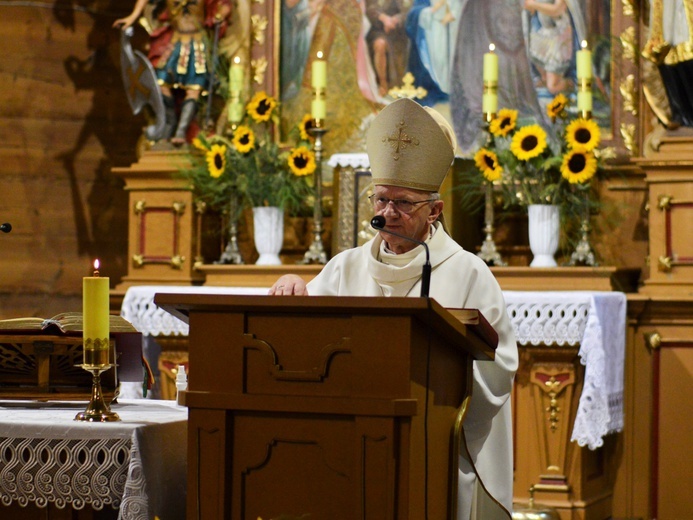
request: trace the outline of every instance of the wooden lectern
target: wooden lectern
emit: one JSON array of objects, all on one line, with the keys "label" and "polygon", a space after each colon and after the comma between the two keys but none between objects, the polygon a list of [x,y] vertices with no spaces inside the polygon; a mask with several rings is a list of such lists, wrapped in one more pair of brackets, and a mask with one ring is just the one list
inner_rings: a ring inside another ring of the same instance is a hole
[{"label": "wooden lectern", "polygon": [[472,385],[472,359],[493,360],[497,335],[477,310],[446,310],[433,300],[422,298],[306,297],[245,296],[159,293],[154,303],[189,323],[189,386],[184,398],[189,410],[187,519],[269,519],[286,516],[312,519],[452,519],[456,518],[457,470],[461,427]]}]

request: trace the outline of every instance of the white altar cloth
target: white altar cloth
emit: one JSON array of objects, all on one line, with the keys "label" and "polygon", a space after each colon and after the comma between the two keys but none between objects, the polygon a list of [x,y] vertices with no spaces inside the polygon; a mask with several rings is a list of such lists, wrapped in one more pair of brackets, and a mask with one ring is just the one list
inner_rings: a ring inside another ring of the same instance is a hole
[{"label": "white altar cloth", "polygon": [[195,286],[143,285],[141,286],[131,286],[127,290],[121,305],[121,316],[129,322],[140,332],[145,336],[174,335],[182,335],[187,336],[189,331],[188,324],[183,322],[154,304],[153,300],[156,293],[183,293],[208,294],[268,295],[269,287],[229,287]]},{"label": "white altar cloth", "polygon": [[[519,345],[580,345],[579,353],[580,361],[585,367],[585,378],[571,440],[595,450],[603,444],[603,436],[623,429],[623,376],[626,324],[626,295],[618,292],[568,291],[503,291],[507,306]],[[187,335],[189,326],[156,306],[153,302],[155,292],[169,292],[219,294],[267,294],[269,287],[245,287],[133,286],[127,290],[120,313],[144,335]]]},{"label": "white altar cloth", "polygon": [[579,345],[580,362],[585,366],[585,377],[571,439],[580,445],[595,449],[603,445],[603,436],[623,429],[623,399],[627,300],[623,292],[560,291],[526,292],[520,291],[504,291],[507,309],[514,327],[518,345]]},{"label": "white altar cloth", "polygon": [[44,508],[50,503],[60,508],[71,507],[75,509],[90,507],[99,510],[108,507],[120,508],[118,518],[124,520],[152,520],[155,516],[172,520],[185,518],[187,450],[187,408],[179,407],[172,401],[125,400],[111,407],[121,418],[120,422],[98,423],[74,421],[75,415],[86,408],[87,402],[0,401],[0,503],[7,505],[14,503],[25,506],[31,503]]}]

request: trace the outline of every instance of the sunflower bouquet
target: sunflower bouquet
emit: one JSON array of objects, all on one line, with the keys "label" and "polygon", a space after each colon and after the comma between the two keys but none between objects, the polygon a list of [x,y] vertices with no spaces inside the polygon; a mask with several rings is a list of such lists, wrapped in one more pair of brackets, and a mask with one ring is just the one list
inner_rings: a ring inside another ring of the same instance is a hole
[{"label": "sunflower bouquet", "polygon": [[201,134],[193,142],[192,166],[182,172],[192,183],[196,197],[215,209],[226,210],[231,201],[237,200],[250,207],[273,206],[292,211],[298,209],[312,192],[311,183],[316,164],[308,132],[312,119],[309,115],[304,116],[303,121],[292,130],[296,138],[296,145],[290,149],[281,148],[273,137],[272,125],[279,121],[277,100],[263,92],[257,92],[248,103],[242,119],[229,136],[216,135],[208,136]]},{"label": "sunflower bouquet", "polygon": [[566,110],[567,100],[563,94],[558,94],[547,107],[547,114],[553,123],[549,133],[539,124],[517,125],[517,110],[501,109],[489,125],[487,143],[476,152],[474,158],[475,165],[482,175],[481,180],[499,186],[506,207],[517,205],[525,207],[534,204],[554,204],[564,209],[566,215],[583,215],[594,203],[592,194],[591,181],[601,170],[604,161],[614,155],[610,149],[599,150],[600,132],[598,125],[590,119],[577,118],[569,121]]}]

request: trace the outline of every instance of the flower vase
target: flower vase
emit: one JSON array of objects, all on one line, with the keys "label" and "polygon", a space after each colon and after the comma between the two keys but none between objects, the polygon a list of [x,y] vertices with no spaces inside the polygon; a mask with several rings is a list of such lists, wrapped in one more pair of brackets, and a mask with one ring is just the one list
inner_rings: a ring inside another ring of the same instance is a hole
[{"label": "flower vase", "polygon": [[282,265],[279,253],[282,249],[284,233],[284,214],[283,209],[276,207],[253,207],[254,231],[254,237],[255,247],[260,255],[255,265]]},{"label": "flower vase", "polygon": [[557,265],[554,256],[558,248],[560,228],[559,207],[555,205],[548,205],[537,204],[528,206],[529,243],[533,258],[530,267],[556,267]]}]

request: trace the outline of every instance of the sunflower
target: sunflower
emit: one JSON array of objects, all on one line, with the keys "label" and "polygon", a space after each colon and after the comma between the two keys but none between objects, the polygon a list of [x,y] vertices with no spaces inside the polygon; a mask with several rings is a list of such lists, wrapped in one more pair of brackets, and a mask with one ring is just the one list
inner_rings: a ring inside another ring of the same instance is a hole
[{"label": "sunflower", "polygon": [[244,154],[248,153],[254,148],[255,142],[255,136],[253,131],[247,126],[241,125],[236,128],[233,137],[233,143],[239,153]]},{"label": "sunflower", "polygon": [[567,127],[565,133],[565,138],[569,147],[575,149],[581,149],[587,151],[591,151],[597,147],[600,141],[600,131],[597,123],[592,120],[579,118],[572,121]]},{"label": "sunflower", "polygon": [[276,99],[270,96],[266,92],[262,91],[255,94],[247,106],[247,112],[256,123],[265,122],[270,121],[274,110],[277,106],[277,102]]},{"label": "sunflower", "polygon": [[226,154],[227,146],[220,144],[213,144],[206,155],[206,160],[208,164],[208,170],[211,177],[218,178],[224,173],[226,166]]},{"label": "sunflower", "polygon": [[501,109],[498,114],[497,117],[492,120],[489,127],[489,131],[496,136],[506,136],[515,129],[518,114],[516,110],[506,109]]},{"label": "sunflower", "polygon": [[564,155],[561,167],[561,175],[572,184],[584,183],[594,176],[597,170],[597,161],[593,153],[589,151],[578,149],[574,149],[569,151]]},{"label": "sunflower", "polygon": [[511,152],[520,160],[529,160],[540,155],[546,148],[547,144],[545,131],[538,125],[529,125],[520,128],[514,135],[510,146]]},{"label": "sunflower", "polygon": [[199,137],[195,137],[192,142],[192,146],[197,149],[204,152],[208,151],[208,149]]},{"label": "sunflower", "polygon": [[475,163],[486,179],[491,182],[500,179],[503,170],[501,165],[499,164],[497,156],[494,152],[485,148],[481,148],[474,156]]},{"label": "sunflower", "polygon": [[310,114],[306,114],[303,118],[299,125],[300,138],[302,141],[306,141],[310,140],[311,136],[309,130],[314,126],[314,120]]},{"label": "sunflower", "polygon": [[564,112],[568,102],[566,96],[559,92],[554,98],[547,106],[546,109],[547,114],[553,122],[558,117],[565,114]]},{"label": "sunflower", "polygon": [[312,174],[316,168],[316,163],[314,153],[305,146],[300,146],[292,150],[288,158],[288,163],[291,170],[296,176],[303,176]]}]

